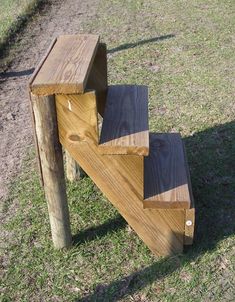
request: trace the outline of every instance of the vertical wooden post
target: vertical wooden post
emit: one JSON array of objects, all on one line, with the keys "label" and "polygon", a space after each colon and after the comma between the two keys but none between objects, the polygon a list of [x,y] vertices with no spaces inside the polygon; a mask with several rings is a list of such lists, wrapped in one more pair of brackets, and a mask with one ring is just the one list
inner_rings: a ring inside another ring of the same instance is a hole
[{"label": "vertical wooden post", "polygon": [[66,193],[66,189],[64,175],[62,148],[59,141],[56,112],[54,95],[46,96],[39,96],[31,94],[32,107],[33,111],[33,116],[35,123],[36,137],[38,144],[39,154],[43,180],[45,193],[47,201],[52,237],[54,245],[57,248],[69,247],[72,243],[72,239],[70,226],[69,213]]},{"label": "vertical wooden post", "polygon": [[78,164],[77,163],[70,154],[67,150],[65,150],[66,166],[66,175],[68,180],[72,182],[80,179],[80,169]]}]

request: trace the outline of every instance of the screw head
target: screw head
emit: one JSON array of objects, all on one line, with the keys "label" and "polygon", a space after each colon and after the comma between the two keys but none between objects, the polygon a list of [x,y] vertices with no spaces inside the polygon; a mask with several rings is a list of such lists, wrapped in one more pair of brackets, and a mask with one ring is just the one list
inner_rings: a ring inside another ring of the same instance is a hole
[{"label": "screw head", "polygon": [[186,223],[187,226],[192,226],[192,221],[191,220],[187,220]]}]

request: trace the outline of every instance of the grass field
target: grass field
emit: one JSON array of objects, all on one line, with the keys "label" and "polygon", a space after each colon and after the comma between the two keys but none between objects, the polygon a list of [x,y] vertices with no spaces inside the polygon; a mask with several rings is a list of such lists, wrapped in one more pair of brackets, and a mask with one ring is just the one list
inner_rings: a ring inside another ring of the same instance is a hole
[{"label": "grass field", "polygon": [[43,0],[1,0],[0,3],[0,52],[4,51],[3,50],[12,38],[22,25],[32,13],[40,2]]},{"label": "grass field", "polygon": [[174,1],[164,0],[131,0],[127,1],[113,0],[101,0],[96,21],[84,24],[84,32],[100,33],[103,41],[107,43],[109,50],[109,83],[133,83],[149,85],[150,95],[150,130],[159,132],[178,131],[183,135],[187,151],[197,212],[195,244],[180,255],[167,258],[155,257],[128,226],[89,178],[84,176],[81,181],[75,184],[68,184],[68,195],[75,246],[69,250],[55,251],[51,243],[46,204],[39,183],[32,151],[29,152],[29,159],[25,163],[24,171],[12,185],[11,194],[5,205],[6,222],[3,226],[9,237],[1,253],[1,301],[175,301],[234,301],[235,291],[235,150],[234,53],[232,31],[234,31],[234,2],[226,0],[178,0]]}]

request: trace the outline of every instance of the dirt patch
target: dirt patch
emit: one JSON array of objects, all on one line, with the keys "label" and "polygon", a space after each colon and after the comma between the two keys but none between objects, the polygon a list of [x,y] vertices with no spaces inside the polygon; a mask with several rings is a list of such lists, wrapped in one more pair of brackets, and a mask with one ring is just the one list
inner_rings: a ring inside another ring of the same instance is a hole
[{"label": "dirt patch", "polygon": [[10,182],[20,170],[23,160],[27,153],[28,148],[32,146],[32,130],[29,109],[29,105],[27,85],[28,80],[36,65],[40,60],[53,38],[61,34],[70,34],[83,32],[83,24],[87,24],[91,19],[95,18],[96,11],[98,6],[99,0],[78,1],[70,0],[63,1],[61,0],[51,0],[34,18],[27,26],[23,32],[17,39],[15,45],[9,55],[14,58],[10,67],[0,74],[0,159],[0,168],[1,172],[0,177],[0,199],[5,198],[8,192],[8,186]]}]

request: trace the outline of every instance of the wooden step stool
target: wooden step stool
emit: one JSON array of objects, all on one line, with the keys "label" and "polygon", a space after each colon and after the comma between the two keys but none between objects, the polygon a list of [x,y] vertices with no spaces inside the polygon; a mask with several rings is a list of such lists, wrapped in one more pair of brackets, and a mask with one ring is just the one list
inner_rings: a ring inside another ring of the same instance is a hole
[{"label": "wooden step stool", "polygon": [[[148,123],[148,92],[146,86],[130,85],[123,85],[107,86],[107,66],[106,45],[99,42],[99,35],[72,35],[59,37],[53,41],[46,55],[36,70],[30,81],[30,90],[33,122],[35,127],[35,136],[41,174],[47,201],[53,240],[55,247],[60,248],[70,246],[72,242],[63,167],[62,145],[68,153],[82,168],[91,178],[151,250],[158,255],[167,255],[183,251],[183,245],[192,244],[194,229],[194,218],[195,214],[188,167],[183,143],[178,133],[160,134],[149,134]],[[98,116],[103,118],[102,130],[98,130]]]}]

